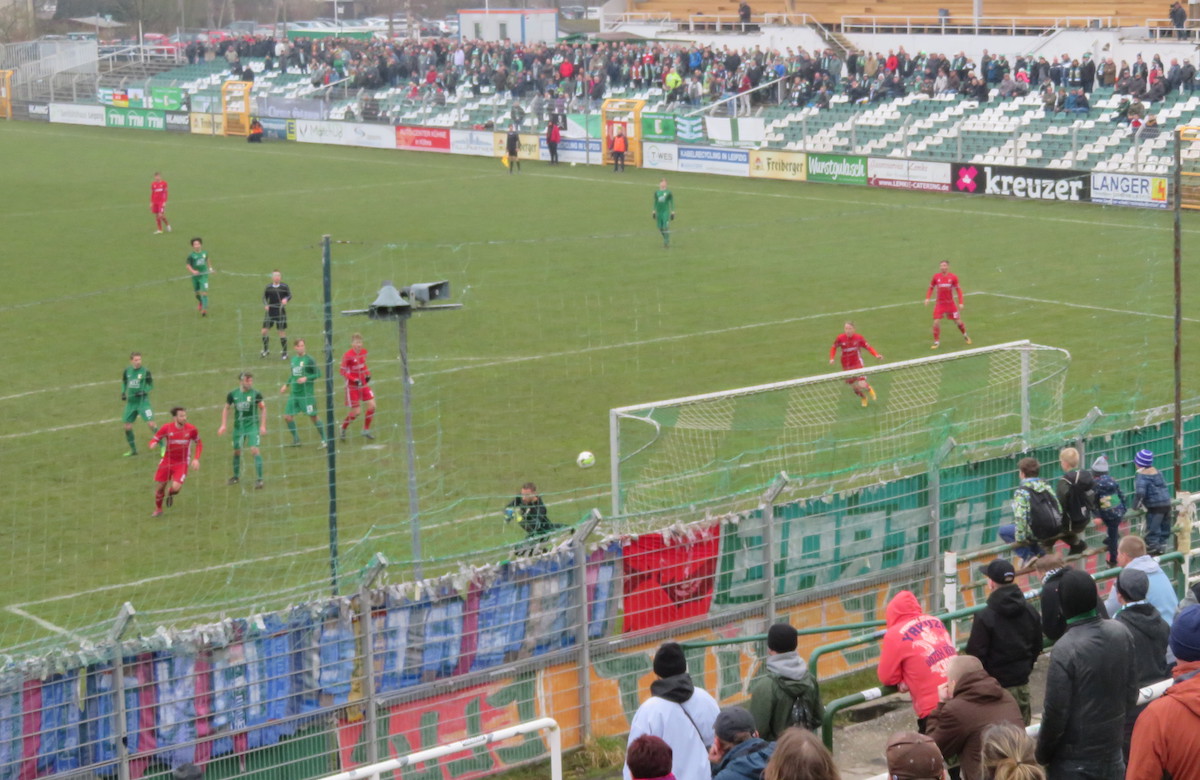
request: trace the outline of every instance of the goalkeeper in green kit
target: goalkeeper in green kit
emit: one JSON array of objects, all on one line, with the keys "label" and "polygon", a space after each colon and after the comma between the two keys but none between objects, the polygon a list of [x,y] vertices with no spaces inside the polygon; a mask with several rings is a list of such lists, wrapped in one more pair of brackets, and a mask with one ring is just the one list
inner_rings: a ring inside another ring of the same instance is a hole
[{"label": "goalkeeper in green kit", "polygon": [[153,420],[153,414],[149,400],[149,394],[153,387],[153,379],[150,371],[142,365],[142,354],[135,351],[130,354],[131,364],[123,371],[121,398],[126,404],[123,419],[125,435],[130,450],[125,453],[125,457],[138,455],[133,430],[133,423],[140,418],[144,420],[153,435],[156,431]]},{"label": "goalkeeper in green kit", "polygon": [[304,339],[297,339],[294,343],[295,354],[290,359],[290,380],[281,388],[280,392],[289,394],[286,406],[284,419],[292,436],[292,446],[299,446],[301,443],[294,420],[295,414],[300,413],[309,416],[321,439],[321,448],[326,446],[322,429],[317,417],[314,382],[321,377],[321,373],[312,357],[306,355],[306,345]]},{"label": "goalkeeper in green kit", "polygon": [[240,384],[238,388],[228,393],[222,412],[221,424],[218,430],[218,436],[224,435],[228,426],[228,414],[230,409],[234,409],[234,423],[232,437],[234,451],[232,463],[233,476],[229,479],[227,485],[237,485],[240,479],[241,456],[243,448],[248,448],[254,459],[256,475],[255,489],[263,489],[263,464],[260,452],[261,437],[266,434],[266,410],[264,396],[258,391],[253,389],[253,375],[247,371],[239,375]]},{"label": "goalkeeper in green kit", "polygon": [[670,223],[675,217],[673,194],[667,187],[667,181],[664,177],[659,184],[659,188],[654,194],[654,205],[652,214],[662,235],[664,248],[668,248],[670,244]]}]

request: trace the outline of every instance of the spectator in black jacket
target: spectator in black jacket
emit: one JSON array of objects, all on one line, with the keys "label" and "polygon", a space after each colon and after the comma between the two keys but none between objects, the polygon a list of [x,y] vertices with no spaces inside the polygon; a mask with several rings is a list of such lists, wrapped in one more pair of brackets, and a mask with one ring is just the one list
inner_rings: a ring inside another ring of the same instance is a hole
[{"label": "spectator in black jacket", "polygon": [[[1061,553],[1053,553],[1039,557],[1036,562],[1036,569],[1042,577],[1041,608],[1042,629],[1045,637],[1053,642],[1057,642],[1066,631],[1066,620],[1060,600],[1059,592],[1063,575],[1075,569],[1064,564]],[[1103,602],[1098,607],[1101,618],[1107,618],[1108,614]]]},{"label": "spectator in black jacket", "polygon": [[[1113,618],[1126,627],[1133,638],[1135,650],[1135,675],[1138,686],[1143,687],[1166,679],[1170,676],[1166,659],[1170,632],[1170,628],[1156,607],[1147,600],[1149,589],[1149,578],[1143,570],[1126,567],[1117,578],[1116,590],[1121,606]],[[1123,754],[1128,764],[1131,737],[1136,718],[1147,705],[1140,705],[1131,709],[1125,724],[1123,746]]]},{"label": "spectator in black jacket", "polygon": [[1041,618],[1038,612],[1025,598],[1019,586],[1014,583],[1015,571],[1009,560],[998,558],[978,570],[989,580],[990,593],[985,608],[975,614],[965,653],[979,659],[985,671],[999,682],[1016,699],[1026,726],[1031,722],[1029,679],[1033,667],[1042,650],[1043,640]]},{"label": "spectator in black jacket", "polygon": [[1102,619],[1098,611],[1100,604],[1094,580],[1084,571],[1068,570],[1061,576],[1059,592],[1062,613],[1067,624],[1066,632],[1051,652],[1040,731],[1037,738],[1036,759],[1047,768],[1049,778],[1088,778],[1092,780],[1123,780],[1125,766],[1120,747],[1124,724],[1138,697],[1134,641],[1127,628],[1119,622]]},{"label": "spectator in black jacket", "polygon": [[1064,541],[1068,543],[1071,555],[1082,554],[1087,548],[1086,543],[1079,537],[1087,528],[1092,519],[1087,497],[1089,491],[1094,495],[1094,477],[1090,471],[1079,468],[1080,458],[1078,450],[1072,446],[1060,450],[1060,465],[1064,473],[1058,481],[1056,491],[1062,511],[1063,521],[1070,531],[1070,535],[1064,534]]}]

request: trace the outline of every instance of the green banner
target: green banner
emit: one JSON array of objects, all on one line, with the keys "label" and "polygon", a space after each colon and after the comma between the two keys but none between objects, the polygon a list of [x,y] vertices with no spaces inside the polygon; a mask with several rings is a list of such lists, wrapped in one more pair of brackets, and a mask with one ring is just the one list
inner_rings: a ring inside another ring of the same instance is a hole
[{"label": "green banner", "polygon": [[601,114],[567,114],[568,125],[566,135],[571,138],[580,138],[585,136],[589,138],[600,138],[602,133],[601,128]]},{"label": "green banner", "polygon": [[165,115],[163,111],[158,111],[145,109],[106,107],[105,111],[106,117],[106,125],[111,127],[165,131]]},{"label": "green banner", "polygon": [[862,156],[851,156],[816,154],[809,153],[808,159],[807,181],[867,185],[867,173],[866,158]]},{"label": "green banner", "polygon": [[173,87],[152,87],[150,92],[149,107],[156,110],[182,110],[184,105],[184,93],[181,88]]},{"label": "green banner", "polygon": [[660,113],[642,113],[642,140],[656,142],[674,142],[676,132],[675,115]]},{"label": "green banner", "polygon": [[311,39],[332,37],[368,41],[374,38],[375,33],[368,31],[360,31],[304,29],[300,30],[288,29],[287,36],[290,41],[304,38]]}]

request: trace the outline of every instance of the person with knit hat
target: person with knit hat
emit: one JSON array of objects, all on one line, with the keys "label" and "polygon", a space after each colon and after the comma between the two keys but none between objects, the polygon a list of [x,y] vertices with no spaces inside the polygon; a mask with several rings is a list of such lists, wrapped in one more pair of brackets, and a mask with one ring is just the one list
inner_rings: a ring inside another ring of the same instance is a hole
[{"label": "person with knit hat", "polygon": [[1043,648],[1043,635],[1041,617],[1015,582],[1015,573],[1012,565],[1007,559],[997,558],[979,570],[988,579],[990,590],[984,609],[975,613],[965,652],[979,659],[983,667],[1017,702],[1026,726],[1032,721],[1029,681],[1032,670]]},{"label": "person with knit hat", "polygon": [[[672,749],[672,772],[677,780],[711,780],[711,770],[707,753],[714,740],[713,726],[720,709],[713,697],[703,689],[695,685],[687,671],[687,663],[681,646],[675,642],[667,642],[658,648],[653,659],[653,670],[658,679],[651,683],[650,696],[638,708],[631,721],[627,745],[631,746],[637,738],[648,734],[662,738]],[[624,770],[625,780],[633,780],[628,763]]]},{"label": "person with knit hat", "polygon": [[945,757],[959,756],[962,780],[982,780],[982,733],[991,724],[1005,722],[1024,728],[1025,723],[1020,709],[1013,696],[985,671],[979,659],[969,655],[952,658],[947,665],[947,682],[939,691],[941,702],[927,719],[926,734],[933,739]]},{"label": "person with knit hat", "polygon": [[758,734],[753,716],[745,709],[739,706],[722,708],[714,723],[714,741],[709,753],[709,759],[712,763],[712,780],[760,780],[776,745],[761,738]]},{"label": "person with knit hat", "polygon": [[1062,574],[1058,592],[1062,613],[1066,622],[1066,632],[1054,645],[1047,674],[1041,726],[1037,740],[1036,759],[1047,767],[1050,778],[1088,778],[1092,780],[1123,780],[1124,764],[1121,748],[1124,723],[1138,696],[1134,641],[1127,628],[1117,621],[1101,619],[1098,610],[1101,605],[1094,580],[1087,572],[1070,568]]},{"label": "person with knit hat", "polygon": [[886,749],[887,774],[888,780],[941,780],[945,775],[945,763],[941,752],[934,740],[923,734],[912,732],[896,732],[889,738]]},{"label": "person with knit hat", "polygon": [[770,626],[767,636],[767,655],[764,674],[756,677],[750,686],[748,709],[753,716],[760,736],[766,741],[775,741],[789,727],[798,726],[812,730],[819,728],[824,712],[820,701],[818,685],[805,660],[798,653],[798,635],[796,629],[784,622]]},{"label": "person with knit hat", "polygon": [[1200,606],[1190,606],[1178,614],[1170,630],[1170,647],[1177,660],[1172,673],[1174,684],[1159,698],[1149,703],[1138,718],[1133,731],[1128,770],[1125,776],[1128,780],[1159,780],[1168,776],[1177,780],[1200,777]]},{"label": "person with knit hat", "polygon": [[[1145,571],[1127,566],[1117,578],[1114,589],[1120,605],[1113,618],[1124,625],[1133,637],[1135,650],[1135,677],[1140,688],[1169,678],[1167,656],[1169,627],[1153,604],[1146,599],[1151,584]],[[1123,752],[1127,763],[1129,759],[1130,740],[1136,719],[1146,706],[1141,705],[1132,708],[1126,720],[1123,744]]]},{"label": "person with knit hat", "polygon": [[1150,556],[1158,556],[1165,552],[1169,539],[1170,527],[1171,495],[1162,475],[1154,466],[1154,453],[1148,449],[1142,449],[1135,456],[1136,475],[1135,482],[1135,490],[1136,494],[1135,507],[1144,506],[1146,511],[1146,524],[1145,541]]},{"label": "person with knit hat", "polygon": [[1098,525],[1103,525],[1107,531],[1105,543],[1108,551],[1107,560],[1109,567],[1117,566],[1117,547],[1119,540],[1119,528],[1127,509],[1125,498],[1118,483],[1110,474],[1110,466],[1107,457],[1102,454],[1093,462],[1091,470],[1094,478],[1094,489],[1099,509],[1096,521]]}]

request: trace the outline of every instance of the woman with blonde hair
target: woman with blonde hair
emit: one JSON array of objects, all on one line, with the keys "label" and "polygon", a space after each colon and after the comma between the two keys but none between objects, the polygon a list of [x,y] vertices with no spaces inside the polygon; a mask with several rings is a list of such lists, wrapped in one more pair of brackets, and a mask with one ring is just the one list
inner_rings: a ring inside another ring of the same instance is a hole
[{"label": "woman with blonde hair", "polygon": [[983,743],[982,750],[983,777],[987,780],[1047,780],[1045,771],[1034,759],[1034,743],[1024,730],[1010,723],[998,723],[986,729],[982,736]]},{"label": "woman with blonde hair", "polygon": [[775,748],[763,772],[763,780],[842,780],[831,754],[820,740],[814,733],[800,727],[792,727],[785,730],[775,743]]}]

